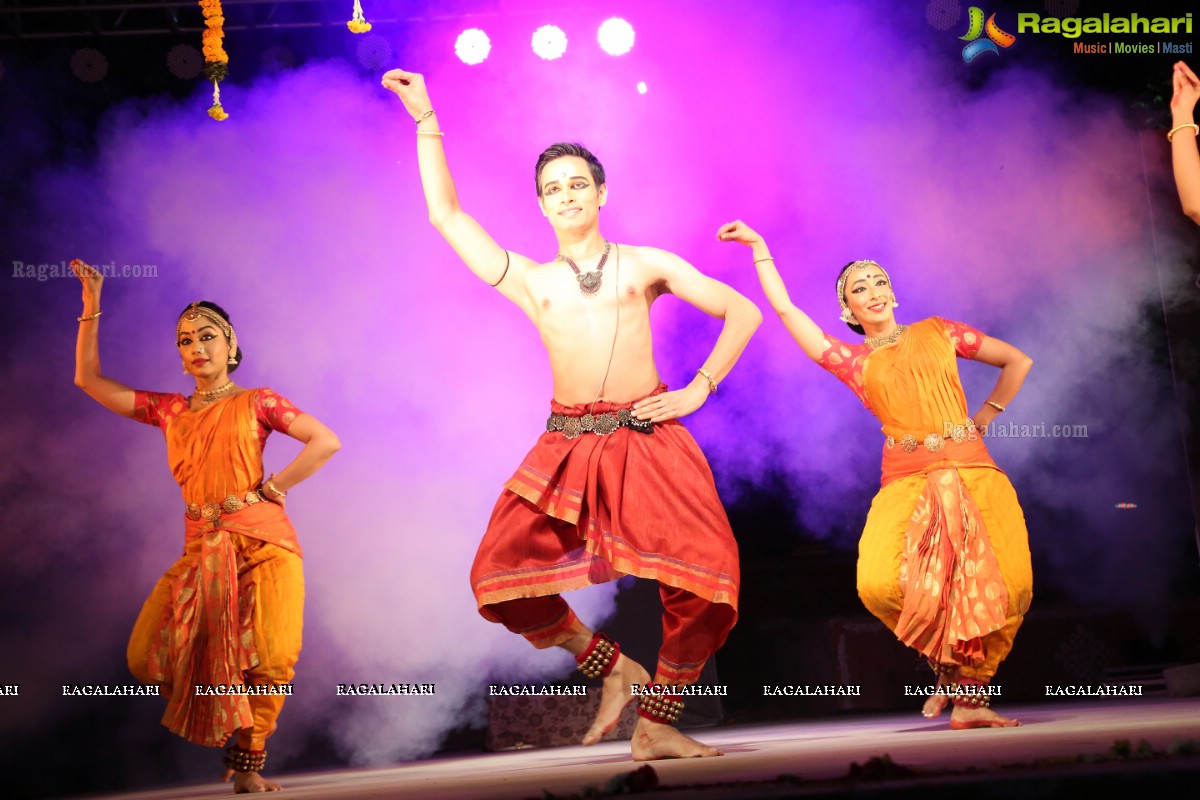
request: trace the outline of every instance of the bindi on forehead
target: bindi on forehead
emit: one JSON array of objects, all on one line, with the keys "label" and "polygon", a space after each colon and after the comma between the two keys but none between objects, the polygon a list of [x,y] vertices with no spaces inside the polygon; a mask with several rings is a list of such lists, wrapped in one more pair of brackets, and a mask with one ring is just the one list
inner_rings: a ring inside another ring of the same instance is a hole
[{"label": "bindi on forehead", "polygon": [[215,326],[211,324],[202,325],[194,329],[187,327],[186,324],[180,328],[179,335],[181,336],[194,336],[205,330],[211,330],[215,332],[217,330]]}]

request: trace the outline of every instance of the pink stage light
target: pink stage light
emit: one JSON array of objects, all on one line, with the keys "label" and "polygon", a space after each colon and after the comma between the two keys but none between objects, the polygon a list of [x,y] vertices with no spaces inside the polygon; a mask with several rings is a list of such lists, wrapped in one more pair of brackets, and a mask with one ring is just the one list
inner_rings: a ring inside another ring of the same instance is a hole
[{"label": "pink stage light", "polygon": [[477,28],[472,28],[463,31],[457,38],[455,45],[455,52],[461,61],[469,65],[476,65],[481,63],[488,57],[491,47],[490,39],[485,32]]},{"label": "pink stage light", "polygon": [[546,60],[552,60],[562,57],[567,48],[567,38],[562,29],[553,25],[544,25],[535,31],[532,38],[532,48],[535,54]]},{"label": "pink stage light", "polygon": [[606,53],[616,56],[626,54],[632,49],[635,37],[634,30],[631,24],[622,18],[615,17],[607,20],[600,25],[598,32],[597,39],[600,46]]}]

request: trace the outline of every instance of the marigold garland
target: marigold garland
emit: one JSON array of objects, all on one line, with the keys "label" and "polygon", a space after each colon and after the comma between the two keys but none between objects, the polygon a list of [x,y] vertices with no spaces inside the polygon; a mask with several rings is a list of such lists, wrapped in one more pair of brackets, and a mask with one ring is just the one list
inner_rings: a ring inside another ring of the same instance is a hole
[{"label": "marigold garland", "polygon": [[229,57],[223,47],[222,41],[224,37],[223,25],[225,21],[220,0],[199,0],[206,27],[202,35],[202,46],[205,62],[204,72],[207,78],[212,81],[214,91],[212,107],[208,111],[209,117],[221,122],[229,117],[220,104],[219,82],[227,77]]},{"label": "marigold garland", "polygon": [[366,21],[361,6],[360,0],[354,0],[354,6],[351,20],[347,22],[348,29],[355,34],[364,33],[371,30],[372,24]]}]

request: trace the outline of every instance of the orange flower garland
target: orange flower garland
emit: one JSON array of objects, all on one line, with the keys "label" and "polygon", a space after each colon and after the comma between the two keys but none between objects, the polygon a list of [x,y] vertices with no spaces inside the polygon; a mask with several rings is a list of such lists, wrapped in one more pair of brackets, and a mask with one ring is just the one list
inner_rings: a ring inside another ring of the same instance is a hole
[{"label": "orange flower garland", "polygon": [[204,74],[212,81],[214,89],[213,104],[208,113],[214,120],[223,121],[229,116],[221,106],[219,84],[228,74],[228,55],[223,47],[222,41],[224,37],[223,25],[225,20],[220,0],[198,0],[207,26],[202,35],[202,46],[205,62]]},{"label": "orange flower garland", "polygon": [[365,18],[361,5],[360,0],[354,0],[354,6],[351,20],[347,22],[348,29],[355,34],[364,33],[371,30],[372,26]]}]

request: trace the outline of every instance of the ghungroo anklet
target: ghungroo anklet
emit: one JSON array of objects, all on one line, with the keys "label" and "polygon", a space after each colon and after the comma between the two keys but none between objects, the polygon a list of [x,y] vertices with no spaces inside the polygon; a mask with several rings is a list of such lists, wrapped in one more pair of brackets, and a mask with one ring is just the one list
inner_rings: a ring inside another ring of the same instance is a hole
[{"label": "ghungroo anklet", "polygon": [[987,683],[969,678],[961,678],[958,682],[953,684],[953,692],[951,696],[951,701],[955,706],[974,709],[990,707],[990,696]]},{"label": "ghungroo anklet", "polygon": [[226,754],[224,760],[224,766],[237,772],[252,772],[261,773],[266,764],[267,750],[248,750],[234,746]]},{"label": "ghungroo anklet", "polygon": [[585,652],[576,657],[578,668],[584,675],[590,678],[604,678],[610,674],[620,653],[619,645],[604,634],[597,632],[593,637]]},{"label": "ghungroo anklet", "polygon": [[945,664],[929,660],[928,663],[933,672],[940,677],[952,678],[958,672],[959,666],[956,664]]},{"label": "ghungroo anklet", "polygon": [[664,724],[673,725],[677,723],[684,708],[684,703],[674,691],[672,686],[654,684],[647,684],[644,688],[645,692],[640,696],[636,712],[641,716],[653,722]]}]

